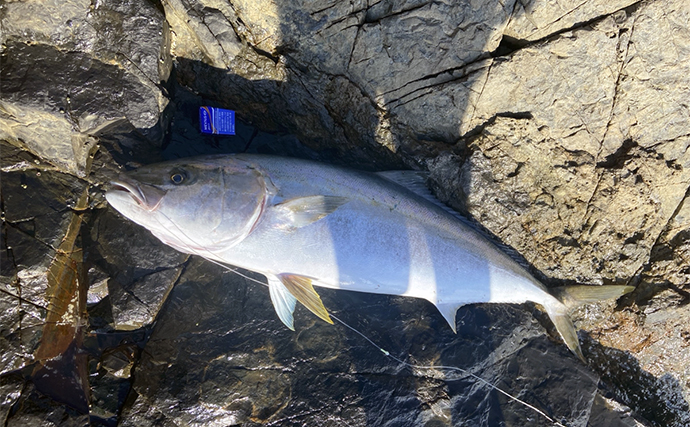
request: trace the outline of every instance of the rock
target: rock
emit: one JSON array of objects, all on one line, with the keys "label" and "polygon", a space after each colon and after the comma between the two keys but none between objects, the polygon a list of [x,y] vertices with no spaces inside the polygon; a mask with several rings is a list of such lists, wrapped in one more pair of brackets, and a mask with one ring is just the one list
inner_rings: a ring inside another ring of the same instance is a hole
[{"label": "rock", "polygon": [[631,0],[620,0],[605,2],[590,2],[578,4],[563,2],[557,3],[537,0],[528,2],[516,2],[514,11],[510,21],[503,35],[505,42],[506,38],[509,45],[515,47],[546,38],[550,36],[587,23],[603,16],[610,16],[621,19],[626,15],[626,9],[634,9],[638,2]]},{"label": "rock", "polygon": [[97,132],[104,126],[124,118],[153,141],[161,142],[167,121],[163,113],[168,102],[162,84],[170,75],[169,34],[162,14],[151,4],[139,1],[90,3],[76,0],[69,2],[11,2],[3,5],[3,42],[0,108],[0,138],[20,145],[66,171],[83,177],[89,173],[90,157],[95,148]]},{"label": "rock", "polygon": [[[39,351],[40,343],[47,340],[44,333],[58,338],[61,333],[45,329],[48,319],[54,315],[62,318],[67,329],[76,324],[80,316],[78,312],[76,277],[69,273],[65,276],[64,264],[71,264],[70,257],[74,249],[79,227],[79,220],[72,209],[78,209],[84,200],[85,183],[75,177],[59,172],[29,155],[3,143],[2,178],[0,185],[2,197],[3,234],[2,243],[2,273],[0,277],[3,331],[2,337],[3,357],[0,374],[21,368],[36,358],[50,358],[56,355],[31,354]],[[59,337],[52,345],[60,347],[73,339],[61,341]],[[75,332],[63,331],[68,336]]]},{"label": "rock", "polygon": [[92,218],[90,231],[91,249],[87,255],[87,261],[95,267],[94,274],[101,272],[107,279],[108,299],[106,303],[113,318],[110,327],[120,330],[133,330],[153,322],[168,293],[176,281],[188,256],[167,247],[159,245],[157,239],[148,233],[142,234],[140,229],[121,217],[116,217],[111,211],[105,211]]},{"label": "rock", "polygon": [[[651,298],[665,288],[670,276],[683,285],[686,222],[682,213],[689,185],[687,128],[678,129],[679,106],[666,109],[667,100],[687,97],[687,72],[677,66],[687,55],[687,49],[674,50],[674,55],[659,55],[660,49],[647,50],[652,39],[682,39],[688,36],[687,25],[672,20],[660,30],[652,29],[652,21],[680,4],[650,5],[618,14],[593,26],[594,31],[569,32],[547,44],[520,49],[506,62],[495,64],[482,93],[488,113],[481,113],[483,103],[479,101],[475,114],[488,120],[480,135],[468,142],[468,158],[461,164],[459,176],[447,166],[463,161],[448,155],[435,159],[430,167],[441,187],[441,198],[471,215],[506,242],[519,250],[547,281],[556,279],[587,283],[639,283],[633,314],[612,313],[613,307],[600,308],[599,322],[614,315],[612,323],[597,324],[586,318],[579,324],[607,345],[636,354],[645,370],[673,379],[672,398],[665,410],[675,414],[661,424],[683,425],[688,422],[686,415],[688,394],[686,369],[672,368],[685,358],[687,328],[683,326],[686,313],[679,306],[688,298],[681,285]],[[610,47],[597,47],[598,52],[608,53],[608,63],[582,70],[575,63],[570,70],[558,69],[582,55],[573,50],[579,37],[593,38]],[[566,87],[534,81],[546,73],[528,74],[542,65],[569,77]],[[644,312],[660,310],[674,322],[648,320]],[[615,43],[606,42],[605,34],[620,35]],[[605,78],[611,68],[620,70],[611,77]],[[665,87],[661,96],[654,86]],[[497,182],[504,191],[495,192]],[[548,90],[562,90],[559,96]],[[664,129],[652,134],[648,129]],[[680,233],[672,245],[669,240]]]},{"label": "rock", "polygon": [[0,378],[0,385],[1,395],[4,397],[0,404],[0,416],[4,420],[8,420],[12,408],[19,399],[24,388],[24,382],[20,377],[16,376],[5,375]]},{"label": "rock", "polygon": [[626,407],[615,401],[599,395],[595,397],[592,408],[592,414],[589,421],[588,426],[643,427],[645,425],[634,419],[631,413],[630,408]]},{"label": "rock", "polygon": [[103,353],[98,361],[93,360],[90,367],[91,401],[91,406],[89,410],[93,424],[97,424],[96,419],[105,425],[112,425],[116,423],[122,406],[130,390],[132,370],[135,360],[139,355],[139,351],[136,345],[125,343],[109,349]]},{"label": "rock", "polygon": [[6,425],[14,427],[30,427],[28,426],[47,427],[57,426],[64,427],[78,427],[90,425],[89,420],[89,415],[81,413],[61,405],[57,404],[49,398],[41,395],[29,382],[22,390],[22,394],[15,401],[15,405],[16,409],[10,417],[6,419]]},{"label": "rock", "polygon": [[[89,179],[98,186],[106,180],[104,169],[118,170],[112,156],[99,154],[97,143],[105,144],[113,153],[133,145],[117,132],[128,124],[139,135],[134,152],[141,153],[140,146],[160,147],[168,120],[164,113],[167,103],[165,84],[171,70],[168,29],[163,16],[153,5],[143,2],[52,2],[29,2],[3,4],[2,25],[3,56],[0,131],[2,141],[2,212],[3,216],[2,261],[2,338],[3,358],[0,370],[3,374],[21,369],[34,383],[37,391],[84,413],[89,411],[86,357],[81,351],[87,287],[81,249],[80,223],[88,206],[85,197]],[[140,305],[151,304],[142,323],[151,322],[157,308],[149,299],[160,302],[164,295],[138,294]],[[22,396],[36,403],[29,389]],[[89,177],[94,159],[98,170]],[[24,416],[15,414],[12,421],[16,423]],[[106,167],[103,158],[110,158]]]},{"label": "rock", "polygon": [[236,135],[231,138],[219,136],[203,137],[199,134],[198,109],[200,105],[220,106],[215,101],[203,98],[180,86],[173,86],[175,110],[170,129],[170,140],[162,153],[163,158],[167,160],[209,154],[219,154],[233,152],[245,152],[265,154],[284,155],[315,160],[325,160],[324,156],[306,147],[293,134],[283,134],[269,133],[247,125],[242,119],[236,120]]},{"label": "rock", "polygon": [[[387,358],[379,350],[342,325],[329,326],[301,308],[296,319],[297,333],[285,329],[275,314],[266,289],[204,261],[193,259],[172,292],[166,309],[158,319],[139,366],[134,385],[137,400],[124,410],[125,425],[185,424],[204,425],[219,423],[229,425],[279,424],[284,425],[343,424],[358,425],[477,424],[488,415],[492,426],[501,421],[517,424],[551,425],[530,411],[465,376],[464,368],[531,402],[539,402],[560,420],[567,420],[567,425],[585,425],[597,387],[597,378],[567,355],[567,350],[547,340],[529,312],[515,307],[485,306],[463,308],[458,312],[459,330],[455,336],[431,305],[399,298],[322,290],[325,305],[332,308],[335,316],[353,324],[393,354],[415,364],[456,366],[459,372],[437,369],[408,368]],[[540,357],[544,366],[531,362]]]},{"label": "rock", "polygon": [[[553,425],[548,419],[455,369],[412,368],[383,354],[377,345],[405,363],[454,367],[477,374],[568,426],[688,426],[690,391],[688,344],[690,133],[687,117],[690,10],[683,0],[560,2],[374,2],[201,0],[66,2],[30,1],[3,3],[0,120],[3,220],[0,253],[0,386],[7,397],[1,409],[8,425],[104,423],[129,425],[206,424],[248,425]],[[550,322],[530,306],[465,306],[458,313],[458,335],[452,334],[434,308],[424,301],[323,290],[323,301],[332,313],[365,334],[376,346],[346,327],[325,325],[300,308],[295,333],[284,328],[275,315],[265,289],[209,263],[177,253],[108,208],[100,189],[118,171],[161,160],[200,154],[240,151],[295,156],[371,170],[410,168],[428,170],[435,195],[521,254],[533,273],[548,286],[630,284],[637,290],[620,300],[589,305],[574,312],[588,364],[579,363],[554,336]],[[230,138],[200,136],[196,120],[199,104],[236,109],[238,136]]]},{"label": "rock", "polygon": [[[547,45],[522,49],[507,61],[494,64],[474,114],[476,126],[500,112],[529,112],[533,115],[528,132],[517,130],[520,136],[510,143],[502,139],[507,131],[512,131],[515,123],[496,131],[494,123],[485,128],[489,141],[475,142],[486,158],[494,159],[488,169],[513,168],[505,177],[498,173],[488,182],[482,182],[483,171],[470,171],[474,193],[468,211],[492,231],[503,230],[501,237],[524,253],[545,254],[530,260],[540,271],[558,269],[548,276],[587,282],[627,282],[639,272],[657,238],[684,197],[690,179],[685,166],[690,158],[686,153],[689,139],[668,129],[667,120],[673,121],[674,112],[660,124],[652,113],[639,118],[640,123],[647,121],[650,127],[663,127],[672,134],[659,137],[670,142],[653,143],[621,129],[618,117],[629,117],[628,121],[636,121],[635,112],[647,105],[650,109],[661,102],[648,85],[631,77],[632,63],[653,61],[644,53],[631,52],[628,45],[636,46],[635,35],[646,31],[645,19],[624,20],[619,26],[612,17],[595,25],[592,31],[583,30],[565,34]],[[524,215],[524,210],[517,206],[507,206],[501,201],[523,197],[534,212],[508,226],[508,218],[518,219],[507,210]],[[480,189],[497,181],[505,181],[507,194],[502,197],[480,196]],[[524,229],[536,236],[529,248],[519,246],[530,241],[512,242],[509,234],[524,234]],[[673,66],[674,58],[664,70],[676,69],[676,75],[658,75],[658,79],[687,79],[683,70]],[[673,98],[686,96],[687,81],[664,93]],[[583,49],[596,49],[600,54],[594,59],[601,62],[582,68],[581,64],[589,57]],[[533,149],[559,153],[550,161],[531,166],[542,159]],[[572,77],[556,85],[549,85],[543,78],[551,78],[551,72]],[[656,7],[639,10],[640,17],[656,14]],[[529,182],[524,189],[518,189],[523,176]],[[491,220],[488,216],[499,218],[500,224],[487,225]],[[608,37],[610,27],[621,39]],[[527,71],[544,68],[526,79]],[[565,246],[558,241],[565,235],[570,242]],[[482,160],[477,159],[465,164],[466,169]],[[560,261],[556,263],[552,257],[556,252]],[[544,205],[553,205],[555,209],[544,209]],[[617,141],[616,146],[609,146],[609,141]],[[611,75],[611,69],[619,69],[618,73]],[[630,36],[632,21],[636,26]]]},{"label": "rock", "polygon": [[690,271],[688,267],[690,263],[690,241],[687,230],[690,226],[690,199],[688,195],[684,198],[657,241],[651,252],[648,268],[644,273],[648,282],[664,283],[666,281],[670,285],[687,291],[690,283]]}]

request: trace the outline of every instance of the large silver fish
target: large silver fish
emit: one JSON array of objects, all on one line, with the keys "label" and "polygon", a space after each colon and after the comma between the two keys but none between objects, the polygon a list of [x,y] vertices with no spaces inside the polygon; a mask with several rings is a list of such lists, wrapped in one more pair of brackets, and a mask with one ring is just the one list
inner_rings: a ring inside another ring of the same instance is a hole
[{"label": "large silver fish", "polygon": [[531,300],[545,309],[568,347],[583,360],[576,333],[568,313],[577,300],[590,301],[620,296],[632,288],[615,286],[561,288],[557,297],[511,258],[449,211],[422,194],[423,181],[417,172],[403,171],[370,174],[298,159],[239,154],[201,157],[150,165],[122,175],[106,194],[107,201],[126,217],[148,229],[164,243],[180,251],[261,273],[267,277],[272,302],[280,319],[292,330],[294,305],[299,301],[325,321],[332,322],[313,286],[422,298],[433,303],[455,332],[455,313],[460,306],[472,303],[522,303]]}]

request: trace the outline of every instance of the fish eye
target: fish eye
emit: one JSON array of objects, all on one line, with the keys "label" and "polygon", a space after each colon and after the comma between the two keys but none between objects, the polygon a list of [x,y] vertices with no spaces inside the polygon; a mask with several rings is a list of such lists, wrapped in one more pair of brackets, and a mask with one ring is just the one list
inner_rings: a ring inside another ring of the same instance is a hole
[{"label": "fish eye", "polygon": [[170,177],[171,182],[176,185],[178,185],[184,182],[186,178],[185,174],[181,172],[174,172]]}]

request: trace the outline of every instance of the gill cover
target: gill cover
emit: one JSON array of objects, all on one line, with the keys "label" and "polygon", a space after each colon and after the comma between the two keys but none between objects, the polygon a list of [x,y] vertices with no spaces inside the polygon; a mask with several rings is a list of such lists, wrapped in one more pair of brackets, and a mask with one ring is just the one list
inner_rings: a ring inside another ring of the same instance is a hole
[{"label": "gill cover", "polygon": [[220,190],[218,195],[219,201],[218,212],[221,212],[219,216],[212,213],[213,208],[199,211],[200,219],[209,221],[209,225],[212,225],[209,237],[215,247],[227,248],[236,245],[247,237],[258,223],[267,203],[269,196],[269,189],[266,181],[260,171],[245,165],[222,166],[219,171],[221,178]]},{"label": "gill cover", "polygon": [[[114,187],[106,196],[113,207],[129,218],[148,229],[163,242],[183,252],[190,253],[212,252],[236,245],[249,235],[259,221],[273,188],[269,180],[250,164],[234,158],[207,157],[182,161],[167,162],[143,167],[123,175],[119,180],[113,182]],[[148,201],[155,198],[156,203]]]}]

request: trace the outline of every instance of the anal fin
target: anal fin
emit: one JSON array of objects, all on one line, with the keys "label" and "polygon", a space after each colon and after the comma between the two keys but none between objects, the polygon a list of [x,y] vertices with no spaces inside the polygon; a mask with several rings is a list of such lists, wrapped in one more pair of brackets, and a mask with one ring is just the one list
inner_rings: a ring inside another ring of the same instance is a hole
[{"label": "anal fin", "polygon": [[277,276],[267,275],[270,297],[276,312],[281,321],[290,329],[294,331],[294,319],[293,314],[296,303],[296,298],[283,284]]},{"label": "anal fin", "polygon": [[294,298],[305,306],[309,310],[320,318],[328,323],[333,324],[331,319],[319,296],[313,288],[311,278],[294,274],[284,273],[277,276],[281,283]]}]

